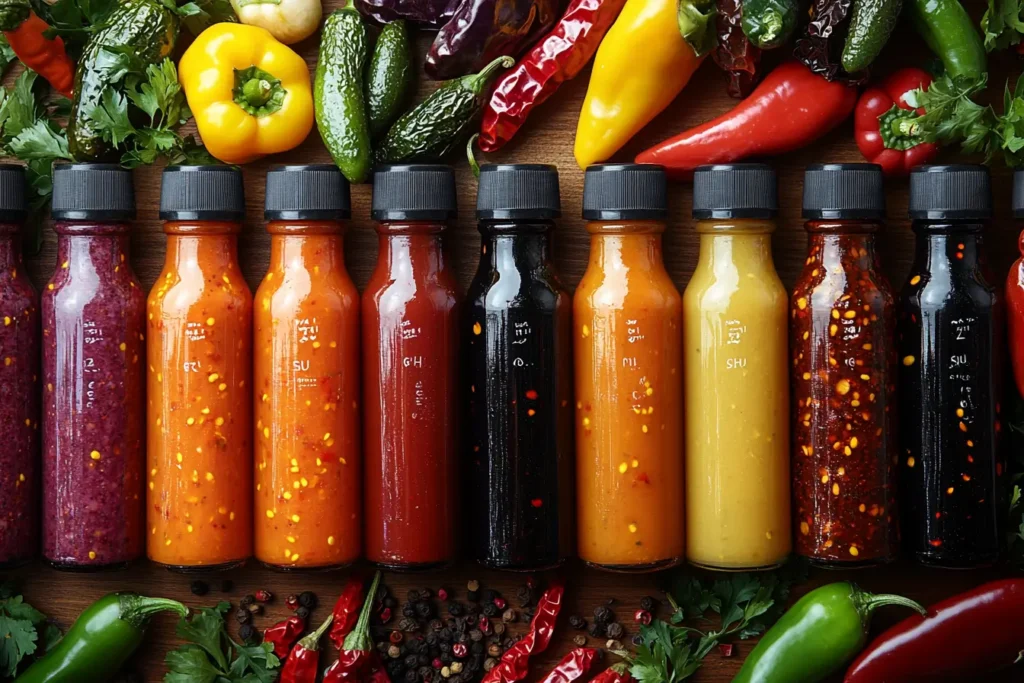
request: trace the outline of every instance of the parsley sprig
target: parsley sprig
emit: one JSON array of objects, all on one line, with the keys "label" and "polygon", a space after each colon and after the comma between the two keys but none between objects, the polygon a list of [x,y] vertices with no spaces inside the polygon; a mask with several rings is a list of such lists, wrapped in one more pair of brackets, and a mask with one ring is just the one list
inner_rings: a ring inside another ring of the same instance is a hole
[{"label": "parsley sprig", "polygon": [[1008,48],[1019,44],[1024,34],[1024,23],[1021,19],[1022,8],[1020,0],[988,0],[988,7],[982,18],[981,23],[985,49],[989,52]]},{"label": "parsley sprig", "polygon": [[251,646],[237,643],[226,632],[225,614],[230,610],[230,603],[222,602],[213,607],[196,609],[191,619],[181,618],[175,633],[187,643],[167,653],[165,660],[168,670],[164,678],[164,683],[272,683],[277,677],[281,662],[273,653],[273,646],[269,642]]},{"label": "parsley sprig", "polygon": [[32,659],[45,653],[59,641],[61,635],[56,626],[48,622],[46,616],[24,601],[12,582],[0,583],[0,680],[12,679]]},{"label": "parsley sprig", "polygon": [[736,639],[746,639],[761,634],[781,616],[792,585],[806,578],[807,568],[805,562],[793,561],[769,575],[741,573],[708,582],[693,576],[678,576],[668,597],[674,611],[668,621],[658,619],[640,629],[640,643],[634,653],[619,653],[629,662],[631,675],[640,683],[677,683],[691,677],[700,667],[704,659],[717,647],[728,644]]}]

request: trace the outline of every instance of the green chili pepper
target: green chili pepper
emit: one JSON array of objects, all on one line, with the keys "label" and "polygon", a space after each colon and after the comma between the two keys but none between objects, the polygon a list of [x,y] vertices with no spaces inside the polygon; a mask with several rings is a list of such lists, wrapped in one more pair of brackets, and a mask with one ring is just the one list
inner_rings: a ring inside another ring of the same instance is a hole
[{"label": "green chili pepper", "polygon": [[915,601],[896,595],[876,595],[865,592],[847,581],[825,585],[807,593],[787,611],[763,637],[748,657],[733,683],[814,683],[822,680],[838,670],[866,645],[871,615],[878,607],[889,605],[903,605],[925,615],[925,609]]},{"label": "green chili pepper", "polygon": [[183,604],[169,599],[144,597],[131,593],[114,593],[101,598],[83,611],[67,633],[54,648],[17,678],[18,683],[102,683],[111,679],[141,643],[150,618],[159,612],[170,611],[184,617],[189,611]]},{"label": "green chili pepper", "polygon": [[958,0],[909,0],[909,10],[915,27],[930,48],[942,61],[947,73],[953,77],[964,76],[972,78],[978,78],[987,71],[987,59],[982,39],[977,27],[967,12]]}]

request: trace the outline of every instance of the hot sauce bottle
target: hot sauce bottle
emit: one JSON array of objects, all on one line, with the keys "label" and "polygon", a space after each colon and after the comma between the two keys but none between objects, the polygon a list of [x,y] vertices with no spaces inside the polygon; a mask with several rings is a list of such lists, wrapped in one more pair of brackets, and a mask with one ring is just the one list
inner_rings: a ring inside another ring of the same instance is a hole
[{"label": "hot sauce bottle", "polygon": [[700,238],[699,262],[684,295],[685,436],[686,522],[687,561],[713,569],[767,569],[781,564],[791,551],[787,295],[773,265],[770,240],[777,208],[775,172],[768,166],[754,164],[702,166],[695,171],[693,213]]},{"label": "hot sauce bottle", "polygon": [[488,567],[529,570],[559,565],[570,552],[572,504],[571,477],[572,457],[571,300],[555,273],[550,254],[550,235],[560,211],[557,169],[542,165],[487,165],[480,174],[477,212],[482,239],[480,266],[468,292],[468,310],[463,336],[467,358],[468,433],[464,445],[468,467],[469,543],[472,557]]},{"label": "hot sauce bottle", "polygon": [[38,544],[39,446],[40,327],[39,298],[23,267],[20,233],[27,214],[24,171],[21,166],[2,164],[0,168],[0,432],[4,442],[0,450],[0,568],[16,566],[33,558]]},{"label": "hot sauce bottle", "polygon": [[255,434],[255,555],[263,564],[282,569],[325,569],[350,564],[361,552],[360,382],[358,293],[344,266],[342,221],[350,216],[349,185],[335,165],[276,166],[267,173],[265,211],[271,242],[270,267],[255,295],[254,320],[255,331],[254,402]]},{"label": "hot sauce bottle", "polygon": [[362,299],[364,365],[367,558],[374,563],[396,569],[426,569],[451,563],[456,553],[457,448],[459,296],[455,275],[442,245],[447,222],[456,215],[455,176],[449,167],[436,165],[378,167],[374,177],[372,216],[378,222],[379,248],[377,263]]},{"label": "hot sauce bottle", "polygon": [[658,165],[598,165],[586,169],[583,212],[591,238],[590,262],[574,297],[573,337],[576,367],[576,469],[579,555],[585,562],[602,568],[621,571],[650,571],[677,564],[684,555],[682,396],[682,301],[662,262],[662,238],[668,213],[666,175]]},{"label": "hot sauce bottle", "polygon": [[[1020,395],[1024,397],[1024,232],[1022,232],[1017,245],[1022,256],[1016,260],[1011,267],[1006,281],[1007,319],[1010,356],[1017,390]],[[1024,171],[1014,172],[1012,202],[1014,217],[1018,219],[1024,218]]]},{"label": "hot sauce bottle", "polygon": [[56,568],[80,570],[120,567],[142,555],[145,364],[145,296],[129,262],[129,235],[135,210],[131,172],[111,164],[67,164],[54,168],[52,215],[58,239],[57,268],[42,295],[43,374],[43,557]]},{"label": "hot sauce bottle", "polygon": [[894,411],[896,366],[895,331],[895,298],[881,270],[875,239],[886,214],[882,167],[871,164],[827,164],[808,167],[804,179],[803,212],[809,237],[808,255],[790,301],[790,343],[793,414],[793,497],[796,551],[819,565],[845,567],[885,563],[894,559],[898,550],[895,487],[896,432]]},{"label": "hot sauce bottle", "polygon": [[900,406],[899,489],[904,546],[921,562],[942,567],[974,567],[994,563],[1000,554],[1000,517],[1004,512],[1000,494],[1003,465],[999,444],[1003,330],[1001,300],[987,273],[981,251],[983,230],[992,213],[989,173],[985,166],[952,165],[915,167],[910,176],[910,214],[917,237],[914,261],[900,296],[897,321]]},{"label": "hot sauce bottle", "polygon": [[[160,215],[168,238],[165,266],[148,298],[148,556],[155,562],[179,571],[225,569],[241,565],[252,553],[253,536],[252,363],[252,297],[237,262],[237,240],[244,214],[242,174],[236,167],[212,166],[170,166],[163,172]],[[291,520],[297,524],[302,516],[293,511]]]}]

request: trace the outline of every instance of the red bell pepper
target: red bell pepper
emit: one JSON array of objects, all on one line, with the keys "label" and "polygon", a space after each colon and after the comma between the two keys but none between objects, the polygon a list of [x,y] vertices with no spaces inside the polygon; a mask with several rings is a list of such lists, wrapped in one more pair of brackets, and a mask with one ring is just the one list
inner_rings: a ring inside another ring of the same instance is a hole
[{"label": "red bell pepper", "polygon": [[673,178],[689,178],[696,167],[706,164],[727,163],[747,158],[775,155],[803,147],[822,136],[846,119],[853,110],[857,97],[857,89],[839,82],[830,82],[798,61],[787,61],[775,68],[748,97],[727,113],[713,120],[684,132],[641,153],[635,160],[639,163],[661,164]]},{"label": "red bell pepper", "polygon": [[892,176],[907,175],[913,166],[927,163],[935,157],[939,147],[936,143],[926,142],[900,131],[900,123],[918,113],[923,114],[925,110],[915,110],[906,103],[905,96],[918,88],[927,89],[933,80],[927,72],[916,68],[903,68],[894,72],[879,85],[867,89],[861,96],[855,111],[855,138],[857,146],[867,161],[881,165],[884,173]]},{"label": "red bell pepper", "polygon": [[913,615],[887,630],[872,642],[847,671],[844,683],[878,683],[882,681],[905,683],[922,683],[934,681],[981,681],[985,674],[1010,666],[1024,649],[1024,631],[1016,626],[1024,609],[1024,579],[1007,579],[988,583],[940,602],[928,609],[928,616]]}]

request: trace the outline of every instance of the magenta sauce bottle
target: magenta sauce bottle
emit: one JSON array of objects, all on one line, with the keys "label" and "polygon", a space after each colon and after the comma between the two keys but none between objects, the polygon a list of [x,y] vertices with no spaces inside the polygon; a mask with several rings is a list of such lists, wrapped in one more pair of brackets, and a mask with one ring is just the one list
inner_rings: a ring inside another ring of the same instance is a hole
[{"label": "magenta sauce bottle", "polygon": [[129,263],[129,231],[135,212],[131,172],[110,164],[68,164],[55,166],[52,213],[58,238],[58,255],[55,273],[42,293],[43,374],[43,517],[42,552],[46,561],[57,568],[83,571],[120,567],[142,555],[145,377],[145,295]]},{"label": "magenta sauce bottle", "polygon": [[20,231],[26,216],[25,181],[22,166],[0,165],[0,440],[0,570],[30,561],[36,552],[38,536],[39,360],[39,299],[25,272],[21,257]]}]

